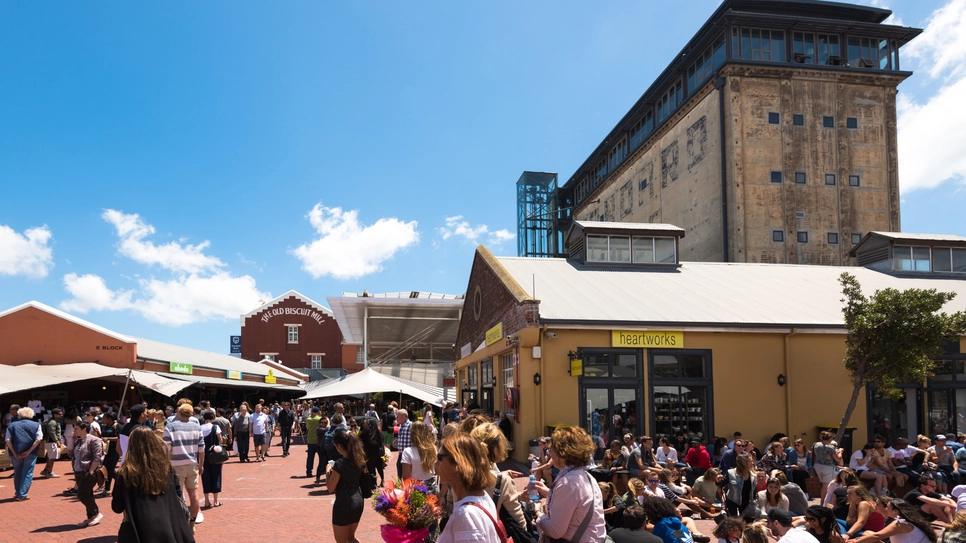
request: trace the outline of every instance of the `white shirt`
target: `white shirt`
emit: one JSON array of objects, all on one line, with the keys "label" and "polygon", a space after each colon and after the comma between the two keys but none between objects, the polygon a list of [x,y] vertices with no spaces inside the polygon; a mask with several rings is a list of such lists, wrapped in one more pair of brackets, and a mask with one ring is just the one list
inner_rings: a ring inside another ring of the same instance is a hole
[{"label": "white shirt", "polygon": [[259,413],[251,416],[250,421],[253,435],[261,435],[265,434],[266,430],[266,426],[269,417],[263,413]]},{"label": "white shirt", "polygon": [[869,469],[868,464],[871,459],[871,455],[868,459],[864,465],[860,465],[858,462],[863,459],[863,451],[860,449],[853,454],[850,458],[849,467],[855,471],[863,471]]},{"label": "white shirt", "polygon": [[421,481],[425,481],[435,476],[434,471],[425,471],[422,467],[418,450],[415,446],[405,448],[401,456],[401,463],[412,465],[411,477]]},{"label": "white shirt", "polygon": [[673,463],[679,463],[677,450],[672,447],[669,452],[665,454],[662,447],[658,447],[656,453],[656,457],[658,462],[665,462],[669,461]]},{"label": "white shirt", "polygon": [[650,495],[665,498],[665,495],[662,489],[658,487],[652,490],[650,486],[645,486],[645,492]]},{"label": "white shirt", "polygon": [[777,541],[780,543],[818,543],[817,539],[806,531],[804,526],[798,527],[790,530]]},{"label": "white shirt", "polygon": [[[500,540],[496,530],[495,520],[497,516],[496,508],[489,495],[484,494],[483,496],[468,496],[454,504],[453,514],[450,518],[443,532],[438,538],[437,543],[454,543],[458,541],[467,541],[491,543],[499,543]],[[469,503],[476,503],[483,507],[492,515],[492,521],[483,510]]]}]

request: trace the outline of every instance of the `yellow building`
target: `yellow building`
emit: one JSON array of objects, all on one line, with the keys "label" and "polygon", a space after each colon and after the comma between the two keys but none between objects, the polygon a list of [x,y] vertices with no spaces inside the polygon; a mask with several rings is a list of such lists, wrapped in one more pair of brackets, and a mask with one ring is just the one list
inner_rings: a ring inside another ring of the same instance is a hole
[{"label": "yellow building", "polygon": [[[458,335],[457,387],[462,402],[489,411],[508,410],[514,422],[515,458],[525,459],[529,440],[548,433],[551,425],[581,425],[604,442],[626,432],[657,437],[678,431],[709,439],[738,431],[761,447],[775,432],[814,441],[819,426],[838,425],[852,390],[844,365],[845,343],[839,276],[844,270],[857,276],[866,294],[885,288],[932,288],[960,293],[944,310],[950,312],[966,310],[966,237],[870,233],[856,249],[868,268],[771,264],[678,262],[678,241],[685,231],[669,225],[577,221],[566,239],[570,258],[496,257],[481,245],[475,254]],[[966,430],[966,344],[950,345],[934,379],[906,387],[908,400],[891,401],[864,394],[850,421],[859,447],[873,431],[893,437]],[[862,254],[862,244],[876,253]],[[961,263],[946,269],[946,261]]]}]

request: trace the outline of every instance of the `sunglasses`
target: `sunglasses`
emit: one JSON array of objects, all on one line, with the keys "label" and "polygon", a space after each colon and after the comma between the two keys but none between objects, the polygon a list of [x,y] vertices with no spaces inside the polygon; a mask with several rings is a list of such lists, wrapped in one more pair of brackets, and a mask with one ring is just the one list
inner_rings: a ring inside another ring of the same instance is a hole
[{"label": "sunglasses", "polygon": [[816,522],[817,520],[817,518],[813,517],[805,516],[804,519],[807,522]]},{"label": "sunglasses", "polygon": [[659,483],[659,479],[648,479],[648,482],[651,483]]},{"label": "sunglasses", "polygon": [[448,458],[452,456],[448,454],[443,452],[437,452],[437,460],[438,462],[442,462],[445,458]]}]

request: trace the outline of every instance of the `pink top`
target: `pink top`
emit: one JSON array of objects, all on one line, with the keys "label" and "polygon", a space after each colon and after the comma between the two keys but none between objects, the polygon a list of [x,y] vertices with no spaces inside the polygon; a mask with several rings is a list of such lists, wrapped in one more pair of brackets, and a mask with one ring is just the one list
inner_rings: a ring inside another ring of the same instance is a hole
[{"label": "pink top", "polygon": [[547,503],[547,514],[538,518],[537,525],[541,532],[548,537],[570,539],[574,537],[585,516],[589,507],[593,507],[594,511],[586,530],[576,542],[581,543],[593,543],[603,541],[606,535],[602,496],[599,487],[589,476],[583,467],[568,467],[561,470],[554,482]]}]

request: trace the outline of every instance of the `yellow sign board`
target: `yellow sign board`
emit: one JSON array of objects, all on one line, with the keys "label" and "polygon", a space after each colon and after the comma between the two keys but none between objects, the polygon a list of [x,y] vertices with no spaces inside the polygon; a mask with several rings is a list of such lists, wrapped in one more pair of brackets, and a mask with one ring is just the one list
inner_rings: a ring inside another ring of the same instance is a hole
[{"label": "yellow sign board", "polygon": [[276,377],[275,377],[273,369],[269,369],[268,371],[268,375],[265,376],[265,383],[270,384],[276,384]]},{"label": "yellow sign board", "polygon": [[497,342],[503,338],[502,322],[501,322],[486,331],[485,340],[486,346],[489,346]]},{"label": "yellow sign board", "polygon": [[680,349],[684,347],[684,333],[681,331],[632,331],[612,330],[612,347],[652,348],[671,349]]},{"label": "yellow sign board", "polygon": [[570,376],[582,376],[582,359],[577,358],[572,360],[571,359],[571,363]]}]

